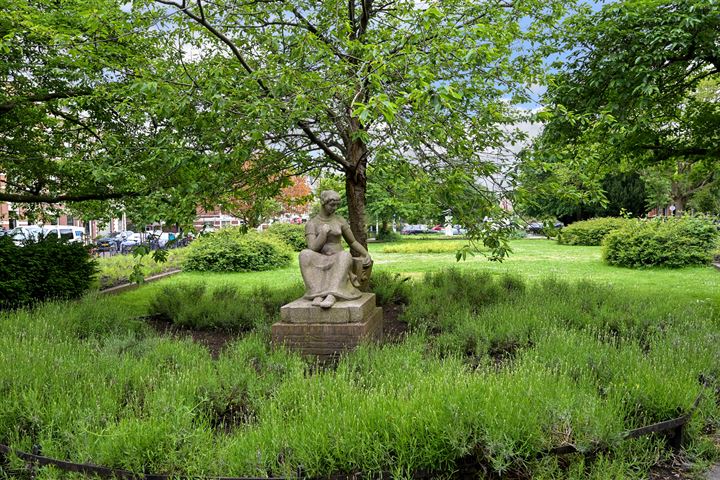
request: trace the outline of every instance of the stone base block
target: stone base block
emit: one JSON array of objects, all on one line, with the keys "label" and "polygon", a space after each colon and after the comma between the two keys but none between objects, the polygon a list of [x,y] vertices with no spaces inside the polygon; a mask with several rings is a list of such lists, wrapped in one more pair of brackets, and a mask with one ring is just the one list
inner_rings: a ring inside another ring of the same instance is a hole
[{"label": "stone base block", "polygon": [[323,360],[336,357],[340,354],[351,350],[364,341],[381,341],[383,334],[383,313],[381,308],[374,306],[374,294],[373,297],[373,311],[363,321],[348,323],[297,323],[277,322],[272,327],[272,340],[274,345],[284,345],[306,356],[315,356]]},{"label": "stone base block", "polygon": [[362,322],[373,314],[376,307],[375,294],[369,293],[364,293],[356,300],[338,301],[333,307],[326,309],[312,305],[311,301],[301,298],[285,305],[281,307],[280,311],[281,321],[285,323],[305,324],[316,323],[330,323],[334,324],[349,323],[357,323]]}]

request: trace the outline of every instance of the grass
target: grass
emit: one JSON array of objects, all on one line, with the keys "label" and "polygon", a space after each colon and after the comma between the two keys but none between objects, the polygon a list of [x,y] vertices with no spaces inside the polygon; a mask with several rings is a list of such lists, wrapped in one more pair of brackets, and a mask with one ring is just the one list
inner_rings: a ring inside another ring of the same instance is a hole
[{"label": "grass", "polygon": [[[688,427],[684,458],[702,468],[718,454],[705,433],[720,428],[720,411],[713,390],[720,387],[720,306],[717,302],[720,273],[710,268],[634,271],[604,266],[599,260],[599,247],[563,247],[544,240],[513,241],[516,254],[501,265],[474,258],[456,264],[451,254],[386,254],[371,247],[382,298],[408,301],[403,316],[411,332],[399,345],[364,346],[344,357],[335,368],[319,369],[290,352],[270,349],[265,327],[232,342],[215,361],[204,347],[190,341],[159,336],[136,316],[147,314],[151,303],[163,290],[202,282],[206,290],[236,288],[239,301],[255,297],[260,284],[274,292],[293,287],[301,279],[296,266],[274,271],[237,274],[181,274],[115,297],[94,296],[82,302],[44,305],[35,310],[0,314],[0,364],[13,367],[0,370],[0,442],[28,452],[37,443],[48,456],[148,473],[243,476],[292,475],[300,465],[308,475],[390,471],[394,478],[407,478],[415,471],[430,471],[439,479],[471,460],[496,475],[514,478],[579,479],[646,478],[649,467],[670,455],[659,437],[621,442],[618,432],[685,413],[701,393],[700,409]],[[588,450],[598,443],[610,448],[592,459],[577,455],[559,459],[538,454],[566,442]],[[41,468],[38,478],[62,478],[58,472]],[[9,470],[23,465],[13,458]],[[456,271],[438,273],[449,266]]]},{"label": "grass", "polygon": [[143,275],[145,278],[168,271],[181,268],[186,252],[184,248],[168,249],[168,259],[164,262],[157,262],[149,255],[140,259],[130,254],[127,255],[119,254],[107,257],[97,257],[98,265],[97,288],[102,289],[129,282],[134,266],[140,262]]}]

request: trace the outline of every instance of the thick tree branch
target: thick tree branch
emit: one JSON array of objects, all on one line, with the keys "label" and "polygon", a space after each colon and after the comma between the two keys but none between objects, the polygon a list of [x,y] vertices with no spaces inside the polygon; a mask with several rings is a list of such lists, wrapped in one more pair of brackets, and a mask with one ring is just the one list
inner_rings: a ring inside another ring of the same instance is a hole
[{"label": "thick tree branch", "polygon": [[111,192],[71,195],[53,195],[31,194],[18,194],[14,193],[0,192],[0,201],[23,203],[46,203],[53,204],[71,202],[77,202],[93,200],[107,200],[129,198],[139,197],[146,194],[139,192]]},{"label": "thick tree branch", "polygon": [[89,90],[68,90],[70,91],[31,95],[26,97],[19,97],[12,101],[0,104],[0,115],[6,114],[21,105],[29,103],[43,103],[58,99],[74,98],[86,95],[92,92]]}]

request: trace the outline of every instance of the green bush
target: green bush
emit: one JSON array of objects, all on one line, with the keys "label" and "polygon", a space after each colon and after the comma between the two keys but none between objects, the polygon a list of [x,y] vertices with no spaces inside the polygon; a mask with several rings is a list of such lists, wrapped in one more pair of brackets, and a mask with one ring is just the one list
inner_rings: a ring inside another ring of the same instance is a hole
[{"label": "green bush", "polygon": [[676,268],[693,265],[705,265],[711,261],[714,250],[717,246],[718,232],[714,224],[702,218],[688,216],[680,218],[675,218],[632,221],[622,228],[607,235],[604,242],[602,255],[604,260],[612,265],[634,268],[657,266]]},{"label": "green bush", "polygon": [[265,232],[280,239],[289,245],[294,251],[298,252],[308,247],[307,246],[305,235],[305,226],[300,224],[278,223],[273,223]]},{"label": "green bush", "polygon": [[381,242],[398,242],[403,239],[402,235],[396,232],[391,231],[381,231],[376,235],[376,241]]},{"label": "green bush", "polygon": [[302,285],[295,285],[288,288],[271,290],[265,286],[258,287],[248,293],[242,293],[233,285],[224,285],[211,290],[203,283],[188,283],[165,286],[151,301],[150,314],[162,318],[179,326],[201,330],[208,329],[231,331],[247,331],[273,322],[278,319],[280,307],[302,295],[303,289]]},{"label": "green bush", "polygon": [[562,229],[558,237],[558,242],[562,244],[571,245],[599,246],[607,234],[622,227],[632,220],[623,218],[611,217],[604,217],[602,218],[595,218],[588,220],[576,222]]},{"label": "green bush", "polygon": [[96,265],[87,248],[78,243],[71,243],[51,237],[38,242],[28,242],[22,246],[16,246],[8,236],[0,238],[0,308],[14,308],[52,299],[71,299],[78,298],[89,289],[96,271]]},{"label": "green bush", "polygon": [[217,232],[200,237],[189,246],[184,268],[191,271],[236,272],[269,270],[286,266],[291,262],[291,251],[287,245],[272,235],[264,235],[254,232],[244,233],[238,228],[225,228]]}]

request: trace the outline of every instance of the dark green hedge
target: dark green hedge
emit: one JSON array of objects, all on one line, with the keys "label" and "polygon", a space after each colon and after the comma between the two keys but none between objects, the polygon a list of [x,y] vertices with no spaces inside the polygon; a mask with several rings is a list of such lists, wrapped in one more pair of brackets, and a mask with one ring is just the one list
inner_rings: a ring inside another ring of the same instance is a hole
[{"label": "dark green hedge", "polygon": [[277,237],[289,245],[296,253],[308,247],[305,236],[305,224],[273,223],[266,231],[266,233]]},{"label": "dark green hedge", "polygon": [[573,223],[563,229],[558,236],[558,242],[562,244],[571,245],[599,246],[607,234],[622,227],[633,220],[614,217],[601,217]]},{"label": "dark green hedge", "polygon": [[71,299],[78,298],[89,289],[96,271],[96,264],[86,247],[78,243],[71,243],[51,237],[38,242],[28,242],[22,246],[16,246],[8,236],[0,237],[0,309],[20,307],[51,299]]},{"label": "dark green hedge", "polygon": [[202,236],[196,240],[189,246],[184,268],[191,271],[236,272],[269,270],[286,266],[290,263],[292,253],[286,244],[272,235],[262,235],[256,232],[243,233],[239,228],[225,228],[217,232]]},{"label": "dark green hedge", "polygon": [[632,221],[622,228],[609,233],[606,237],[603,246],[603,258],[608,264],[633,268],[660,266],[675,268],[693,265],[704,265],[709,263],[717,246],[718,230],[713,223],[703,218],[686,216],[681,218],[675,218]]}]

